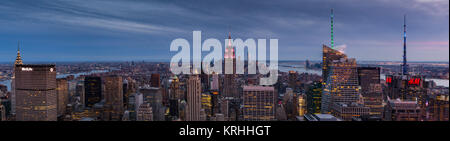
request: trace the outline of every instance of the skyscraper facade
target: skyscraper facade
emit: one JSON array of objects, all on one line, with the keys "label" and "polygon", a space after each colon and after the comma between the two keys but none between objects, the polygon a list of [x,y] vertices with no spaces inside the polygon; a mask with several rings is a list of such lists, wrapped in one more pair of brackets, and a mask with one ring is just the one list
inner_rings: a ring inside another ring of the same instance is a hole
[{"label": "skyscraper facade", "polygon": [[358,84],[358,79],[356,59],[352,59],[342,58],[338,60],[331,61],[328,67],[328,73],[326,81],[324,86],[322,98],[322,113],[329,113],[332,105],[337,102],[341,102],[350,103],[359,101],[360,92],[359,94],[360,88]]},{"label": "skyscraper facade", "polygon": [[160,80],[160,74],[156,73],[152,73],[154,74],[151,74],[151,87],[157,87],[157,88],[161,87]]},{"label": "skyscraper facade", "polygon": [[136,119],[138,121],[153,121],[153,113],[152,113],[153,111],[151,105],[149,103],[145,103],[143,104],[142,104],[138,107]]},{"label": "skyscraper facade", "polygon": [[308,88],[307,95],[307,113],[312,114],[317,114],[321,113],[322,89],[322,83],[320,83],[316,82]]},{"label": "skyscraper facade", "polygon": [[276,109],[275,102],[275,92],[274,87],[254,86],[244,86],[243,89],[243,99],[244,103],[243,114],[243,119],[247,121],[270,121],[275,120],[275,107]]},{"label": "skyscraper facade", "polygon": [[84,95],[85,99],[80,99],[85,101],[85,106],[87,107],[91,107],[102,100],[102,86],[101,77],[91,76],[86,76],[84,82]]},{"label": "skyscraper facade", "polygon": [[213,75],[212,73],[212,78],[210,90],[218,91],[219,89],[219,75],[214,73]]},{"label": "skyscraper facade", "polygon": [[382,117],[383,109],[384,108],[382,104],[383,100],[382,94],[383,94],[381,85],[380,80],[380,68],[378,67],[358,67],[358,80],[359,84],[361,87],[361,94],[363,98],[364,102],[364,105],[370,108],[370,115],[375,116],[380,118]]},{"label": "skyscraper facade", "polygon": [[190,75],[187,81],[187,105],[186,120],[189,121],[198,121],[200,120],[201,100],[201,82],[200,78],[196,75]]},{"label": "skyscraper facade", "polygon": [[67,79],[63,78],[59,78],[58,80],[57,78],[57,90],[56,88],[57,96],[57,106],[58,116],[60,116],[64,114],[66,109],[66,105],[67,105],[69,101],[68,100],[68,92],[69,94],[68,88],[68,84]]},{"label": "skyscraper facade", "polygon": [[347,55],[337,50],[331,48],[325,45],[323,45],[323,52],[322,71],[322,75],[323,81],[322,79],[323,85],[326,85],[327,80],[329,72],[329,68],[328,68],[333,61],[335,60],[339,60],[342,58],[347,58]]},{"label": "skyscraper facade", "polygon": [[417,102],[415,101],[408,101],[397,99],[394,100],[388,99],[387,104],[385,108],[384,120],[387,121],[419,121],[421,120],[420,115],[421,111],[419,106]]},{"label": "skyscraper facade", "polygon": [[[386,77],[386,81],[387,87],[385,90],[386,96],[387,96],[391,99],[399,99],[403,100],[412,101],[421,100],[426,94],[426,82],[424,78],[422,76],[418,75],[387,75]],[[418,104],[422,104],[424,103],[420,103]]]},{"label": "skyscraper facade", "polygon": [[[237,89],[236,83],[235,78],[236,80],[236,62],[235,49],[232,45],[231,40],[231,36],[230,34],[228,38],[229,40],[227,47],[226,45],[224,57],[225,63],[225,71],[224,78],[223,91],[222,96],[225,97],[229,97],[238,98],[239,96]],[[230,71],[230,69],[231,69],[232,73],[233,74],[226,74],[227,70]],[[228,65],[226,64],[232,64],[232,69],[226,66]]]},{"label": "skyscraper facade", "polygon": [[342,120],[347,121],[352,121],[353,118],[359,118],[363,116],[368,116],[370,113],[370,108],[363,105],[364,104],[355,103],[335,102],[331,107],[331,114],[336,117]]},{"label": "skyscraper facade", "polygon": [[123,81],[121,76],[113,75],[111,76],[105,76],[104,79],[104,83],[103,81],[105,88],[104,87],[105,111],[106,115],[104,119],[105,120],[111,120],[115,121],[120,120],[124,111],[123,102]]},{"label": "skyscraper facade", "polygon": [[16,98],[15,89],[15,75],[16,65],[22,65],[23,63],[20,53],[20,42],[18,42],[18,47],[16,59],[14,63],[13,72],[11,79],[11,113],[14,114],[15,114],[16,106],[16,100],[15,96]]},{"label": "skyscraper facade", "polygon": [[161,88],[157,87],[141,87],[139,90],[139,92],[143,94],[143,101],[149,103],[152,108],[153,112],[153,120],[156,121],[160,121],[164,120],[164,112],[163,99],[162,92]]},{"label": "skyscraper facade", "polygon": [[16,98],[15,96],[16,106],[16,121],[57,121],[57,106],[56,83],[56,74],[55,65],[29,65],[19,64],[15,66],[15,90]]}]

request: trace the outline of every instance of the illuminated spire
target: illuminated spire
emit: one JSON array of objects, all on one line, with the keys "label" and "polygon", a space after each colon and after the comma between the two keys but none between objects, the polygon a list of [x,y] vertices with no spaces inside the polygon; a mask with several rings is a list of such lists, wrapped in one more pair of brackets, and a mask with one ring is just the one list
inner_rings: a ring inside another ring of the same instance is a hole
[{"label": "illuminated spire", "polygon": [[23,64],[20,54],[20,41],[18,41],[18,47],[17,52],[17,56],[14,64],[16,65],[21,64],[19,65]]},{"label": "illuminated spire", "polygon": [[334,31],[333,27],[334,23],[334,16],[333,9],[331,9],[331,13],[330,17],[331,21],[331,48],[334,49],[334,34],[333,29]]},{"label": "illuminated spire", "polygon": [[403,40],[404,38],[403,47],[403,58],[402,71],[402,75],[404,75],[408,74],[408,68],[406,56],[406,15],[404,15],[404,23],[403,28],[404,26],[404,31]]},{"label": "illuminated spire", "polygon": [[229,32],[228,40],[228,44],[225,50],[225,58],[235,58],[235,54],[234,49],[232,45],[231,33]]}]

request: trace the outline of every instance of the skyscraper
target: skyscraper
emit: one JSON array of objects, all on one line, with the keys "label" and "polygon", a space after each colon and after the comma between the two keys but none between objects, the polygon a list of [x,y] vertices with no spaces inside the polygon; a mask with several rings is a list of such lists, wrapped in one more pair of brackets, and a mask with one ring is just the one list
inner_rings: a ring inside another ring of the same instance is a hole
[{"label": "skyscraper", "polygon": [[385,108],[384,120],[389,121],[418,121],[422,118],[420,118],[420,113],[421,111],[419,106],[417,102],[415,101],[408,101],[397,99],[393,100],[389,99],[388,100],[387,104]]},{"label": "skyscraper", "polygon": [[145,103],[143,104],[142,104],[138,107],[136,119],[138,121],[153,121],[153,115],[152,110],[153,112],[152,108],[149,103]]},{"label": "skyscraper", "polygon": [[381,118],[382,116],[383,110],[383,106],[382,104],[383,100],[382,93],[382,89],[380,81],[380,68],[378,67],[358,67],[358,80],[359,84],[361,87],[361,94],[364,100],[364,105],[370,108],[370,115],[375,116]]},{"label": "skyscraper", "polygon": [[73,98],[73,102],[77,102],[77,100],[79,104],[83,105],[83,107],[85,107],[88,105],[86,104],[87,100],[85,93],[85,86],[83,81],[79,81],[75,83],[75,97]]},{"label": "skyscraper", "polygon": [[294,90],[294,91],[298,91],[299,86],[298,83],[299,82],[298,79],[299,75],[298,72],[294,71],[290,70],[292,71],[289,71],[289,73],[288,77],[289,75],[288,79],[289,77],[288,82],[288,86]]},{"label": "skyscraper", "polygon": [[210,117],[212,115],[213,107],[212,108],[213,103],[212,98],[212,94],[208,93],[202,93],[201,96],[201,108],[205,111],[205,115],[206,113],[207,117]]},{"label": "skyscraper", "polygon": [[236,74],[236,61],[235,50],[231,43],[231,36],[230,34],[228,38],[229,40],[228,44],[225,50],[224,58],[225,62],[225,72],[230,71],[230,68],[226,66],[228,65],[226,64],[232,64],[232,74],[224,74],[223,94],[223,97],[230,97],[237,98],[239,97],[235,80]]},{"label": "skyscraper", "polygon": [[87,107],[91,107],[102,100],[102,86],[101,77],[91,76],[86,76],[84,82],[84,93],[85,99],[80,99],[85,101],[85,106]]},{"label": "skyscraper", "polygon": [[321,113],[330,113],[331,107],[334,103],[341,102],[350,103],[355,102],[359,100],[359,93],[358,78],[356,60],[347,58],[347,55],[339,51],[334,49],[334,31],[333,33],[334,16],[333,9],[331,9],[331,48],[323,44],[323,53],[322,76],[323,81],[322,88]]},{"label": "skyscraper", "polygon": [[157,87],[157,88],[161,87],[160,80],[160,74],[156,73],[152,74],[151,75],[151,87]]},{"label": "skyscraper", "polygon": [[334,49],[334,13],[332,8],[331,11],[330,17],[331,25],[331,48]]},{"label": "skyscraper", "polygon": [[323,54],[322,75],[322,79],[323,85],[326,85],[327,80],[329,72],[329,68],[328,68],[333,61],[335,60],[339,60],[342,58],[346,59],[347,57],[347,55],[337,50],[331,48],[325,45],[323,45]]},{"label": "skyscraper", "polygon": [[67,79],[63,78],[59,78],[58,80],[57,78],[57,90],[56,88],[57,96],[57,106],[58,116],[60,116],[64,114],[66,109],[66,105],[68,104],[68,85]]},{"label": "skyscraper", "polygon": [[359,118],[362,116],[368,116],[370,112],[370,108],[365,106],[362,104],[355,103],[335,102],[331,107],[331,111],[332,115],[342,120],[347,121],[352,121],[353,118]]},{"label": "skyscraper", "polygon": [[213,75],[212,73],[212,78],[210,90],[218,91],[219,89],[219,75],[214,73]]},{"label": "skyscraper", "polygon": [[57,121],[57,106],[56,83],[56,76],[55,65],[31,65],[19,64],[15,66],[15,80],[16,120],[21,121]]},{"label": "skyscraper", "polygon": [[401,67],[401,71],[399,74],[389,75],[386,76],[386,81],[387,87],[385,90],[386,95],[385,99],[399,99],[403,101],[415,101],[420,107],[425,108],[426,104],[427,85],[424,77],[420,75],[409,74],[406,54],[406,16],[404,16],[403,35],[403,63]]},{"label": "skyscraper", "polygon": [[143,96],[143,94],[139,93],[135,93],[131,95],[130,95],[128,103],[129,106],[127,107],[130,115],[129,116],[130,120],[136,120],[136,117],[139,106],[144,103]]},{"label": "skyscraper", "polygon": [[360,92],[359,94],[360,86],[358,85],[358,81],[357,66],[355,58],[350,59],[344,58],[339,59],[341,60],[335,60],[329,64],[328,69],[328,77],[323,88],[322,102],[321,113],[329,113],[332,105],[337,102],[343,102],[348,103],[357,102],[359,99]]},{"label": "skyscraper", "polygon": [[198,121],[200,120],[201,100],[201,83],[200,78],[196,75],[191,75],[188,80],[186,86],[187,84],[187,105],[186,120],[189,121]]},{"label": "skyscraper", "polygon": [[139,90],[139,92],[143,94],[144,102],[150,103],[151,108],[152,106],[153,113],[152,111],[154,121],[163,121],[164,119],[164,109],[165,111],[162,101],[163,101],[162,92],[161,88],[157,87],[141,87]]},{"label": "skyscraper", "polygon": [[243,112],[244,116],[244,120],[249,121],[268,121],[275,120],[275,107],[276,109],[275,102],[275,92],[274,87],[254,86],[244,86],[243,89],[243,95],[244,107]]},{"label": "skyscraper", "polygon": [[404,15],[404,23],[403,28],[404,26],[403,41],[403,58],[402,71],[402,75],[404,75],[408,74],[408,68],[406,54],[406,15]]},{"label": "skyscraper", "polygon": [[423,76],[417,75],[386,75],[386,82],[387,86],[385,89],[386,96],[390,98],[391,99],[398,99],[410,101],[418,101],[420,105],[425,103],[421,103],[419,100],[425,96],[427,92],[425,82],[426,84],[425,78],[424,80]]},{"label": "skyscraper", "polygon": [[304,115],[305,113],[306,115],[307,109],[307,100],[306,100],[307,98],[305,94],[301,94],[297,95],[297,108],[298,112],[295,112],[299,114],[297,115],[303,117]]},{"label": "skyscraper", "polygon": [[183,115],[181,115],[179,114],[183,111],[180,111],[180,103],[183,98],[184,100],[184,90],[181,89],[179,79],[175,76],[173,77],[171,77],[169,81],[170,82],[169,93],[169,108],[170,116],[172,119],[176,119]]},{"label": "skyscraper", "polygon": [[17,52],[16,60],[15,60],[13,69],[13,74],[11,80],[11,113],[14,114],[15,114],[16,106],[16,100],[15,96],[16,98],[15,89],[15,75],[16,65],[21,65],[23,64],[22,59],[20,53],[20,41],[18,41]]},{"label": "skyscraper", "polygon": [[309,87],[307,93],[307,113],[310,114],[317,114],[321,113],[321,109],[322,93],[322,84],[320,83],[315,83]]},{"label": "skyscraper", "polygon": [[123,81],[121,76],[113,75],[112,76],[108,76],[104,77],[104,86],[105,111],[106,115],[103,120],[111,120],[115,121],[120,120],[124,111],[123,102]]}]

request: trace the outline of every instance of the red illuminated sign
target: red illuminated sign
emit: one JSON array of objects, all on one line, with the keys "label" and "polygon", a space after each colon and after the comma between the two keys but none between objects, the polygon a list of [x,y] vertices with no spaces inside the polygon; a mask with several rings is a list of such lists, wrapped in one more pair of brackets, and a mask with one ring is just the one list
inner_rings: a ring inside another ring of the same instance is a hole
[{"label": "red illuminated sign", "polygon": [[386,83],[392,83],[392,79],[393,78],[390,77],[386,78]]},{"label": "red illuminated sign", "polygon": [[421,80],[420,78],[411,78],[408,82],[408,84],[413,85],[419,85]]}]

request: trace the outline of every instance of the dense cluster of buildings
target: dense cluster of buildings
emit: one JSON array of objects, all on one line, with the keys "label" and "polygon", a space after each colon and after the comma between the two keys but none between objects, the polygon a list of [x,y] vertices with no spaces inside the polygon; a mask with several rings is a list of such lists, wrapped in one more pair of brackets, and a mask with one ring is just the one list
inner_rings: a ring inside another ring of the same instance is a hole
[{"label": "dense cluster of buildings", "polygon": [[10,93],[4,85],[1,88],[0,121],[107,121],[275,121],[279,120],[304,121],[448,121],[448,87],[437,86],[431,81],[427,81],[422,75],[411,73],[386,75],[385,79],[381,79],[381,67],[358,66],[356,60],[339,51],[323,45],[322,77],[312,74],[294,72],[279,72],[279,82],[272,86],[263,86],[257,85],[259,75],[225,74],[172,75],[167,69],[160,69],[168,66],[163,63],[157,64],[154,73],[147,74],[148,70],[143,71],[144,66],[132,64],[117,70],[78,76],[57,77],[56,65],[52,64],[23,64],[19,51],[14,66],[14,71]]},{"label": "dense cluster of buildings", "polygon": [[[168,63],[152,63],[138,62],[91,64],[86,65],[92,68],[116,68],[96,73],[58,77],[56,64],[24,64],[18,50],[11,78],[11,88],[9,92],[5,85],[0,85],[0,121],[275,121],[279,120],[302,121],[448,121],[449,113],[449,96],[448,87],[437,86],[431,81],[427,81],[424,76],[416,72],[408,71],[406,61],[406,54],[400,72],[388,74],[382,80],[381,73],[382,68],[375,66],[359,66],[355,58],[349,58],[346,54],[328,46],[322,45],[323,53],[322,63],[313,65],[307,60],[305,65],[307,69],[317,65],[322,66],[322,76],[312,74],[293,71],[278,73],[278,82],[271,86],[263,86],[257,85],[261,75],[255,74],[237,74],[234,66],[231,74],[205,74],[202,70],[200,74],[188,75],[175,75],[170,72]],[[236,67],[235,48],[229,44],[226,48],[226,54],[222,61],[232,63]],[[62,71],[69,71],[73,69],[83,69],[83,67],[70,66]]]}]

